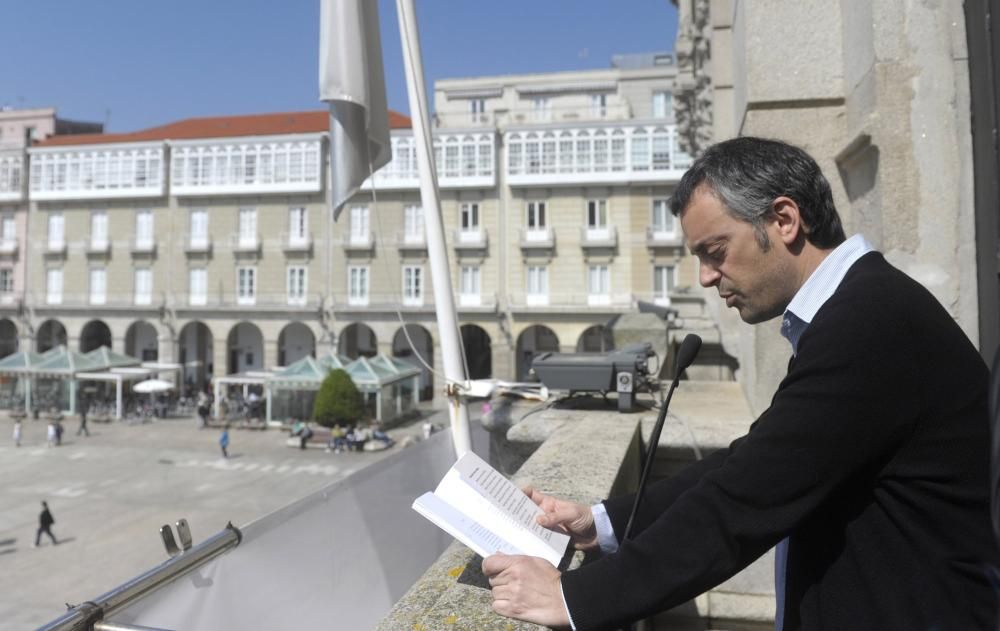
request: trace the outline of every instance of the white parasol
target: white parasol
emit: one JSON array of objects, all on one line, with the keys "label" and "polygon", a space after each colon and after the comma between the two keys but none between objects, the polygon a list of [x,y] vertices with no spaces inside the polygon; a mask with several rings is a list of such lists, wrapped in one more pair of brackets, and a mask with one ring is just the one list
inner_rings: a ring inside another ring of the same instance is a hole
[{"label": "white parasol", "polygon": [[162,392],[173,389],[174,385],[170,382],[159,379],[149,379],[136,383],[132,388],[134,392],[141,393],[153,393]]}]

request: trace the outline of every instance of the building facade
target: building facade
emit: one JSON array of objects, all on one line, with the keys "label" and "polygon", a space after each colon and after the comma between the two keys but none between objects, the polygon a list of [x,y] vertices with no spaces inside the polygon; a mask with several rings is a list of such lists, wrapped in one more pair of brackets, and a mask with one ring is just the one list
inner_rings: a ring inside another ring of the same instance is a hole
[{"label": "building facade", "polygon": [[[43,351],[61,342],[84,351],[104,344],[140,358],[184,363],[186,381],[200,387],[209,377],[286,365],[306,355],[331,351],[352,357],[382,352],[405,357],[418,352],[424,364],[423,397],[439,396],[433,373],[441,364],[413,137],[406,117],[391,114],[393,161],[371,178],[332,223],[328,203],[328,119],[325,111],[185,120],[136,133],[55,136],[0,160],[0,216],[7,222],[8,208],[27,208],[10,229],[16,243],[0,247],[0,344]],[[671,54],[617,57],[607,70],[447,80],[437,83],[434,143],[443,217],[468,368],[472,377],[527,378],[532,355],[544,351],[603,350],[612,344],[609,323],[644,300],[670,306],[694,319],[701,314],[702,297],[691,289],[697,274],[667,204],[673,187],[691,160],[678,147],[671,104],[675,68]],[[16,276],[9,287],[3,285],[5,272]]]}]

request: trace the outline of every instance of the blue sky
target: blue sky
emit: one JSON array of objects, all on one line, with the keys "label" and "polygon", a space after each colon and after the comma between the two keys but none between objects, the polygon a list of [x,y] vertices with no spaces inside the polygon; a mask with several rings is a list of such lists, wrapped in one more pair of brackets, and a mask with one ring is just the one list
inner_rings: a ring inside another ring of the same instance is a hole
[{"label": "blue sky", "polygon": [[[318,0],[4,0],[0,21],[0,103],[20,107],[55,106],[61,118],[109,122],[108,131],[131,131],[196,116],[318,109]],[[676,11],[669,0],[416,0],[428,90],[434,79],[608,67],[611,54],[672,50],[676,29]],[[398,111],[408,113],[395,0],[379,0],[389,105]]]}]

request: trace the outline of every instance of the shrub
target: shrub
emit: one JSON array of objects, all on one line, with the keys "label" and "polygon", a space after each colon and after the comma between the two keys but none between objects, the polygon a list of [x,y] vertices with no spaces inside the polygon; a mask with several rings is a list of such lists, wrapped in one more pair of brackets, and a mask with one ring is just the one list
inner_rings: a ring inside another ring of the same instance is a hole
[{"label": "shrub", "polygon": [[356,422],[362,417],[364,409],[361,394],[347,372],[341,369],[335,369],[330,371],[322,383],[315,399],[313,414],[313,420],[325,427],[332,427],[338,423],[348,425]]}]

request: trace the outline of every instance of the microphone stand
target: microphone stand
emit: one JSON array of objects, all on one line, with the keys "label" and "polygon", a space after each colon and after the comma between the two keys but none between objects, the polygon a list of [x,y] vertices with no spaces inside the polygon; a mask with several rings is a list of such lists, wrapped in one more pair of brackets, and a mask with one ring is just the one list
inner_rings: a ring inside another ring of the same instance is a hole
[{"label": "microphone stand", "polygon": [[663,405],[661,408],[651,436],[636,496],[623,537],[623,541],[630,539],[635,525],[635,521],[652,466],[660,436],[667,414],[668,408],[674,392],[679,383],[681,373],[689,367],[700,349],[702,341],[700,337],[690,333],[684,339],[678,352],[674,369],[675,375]]}]

